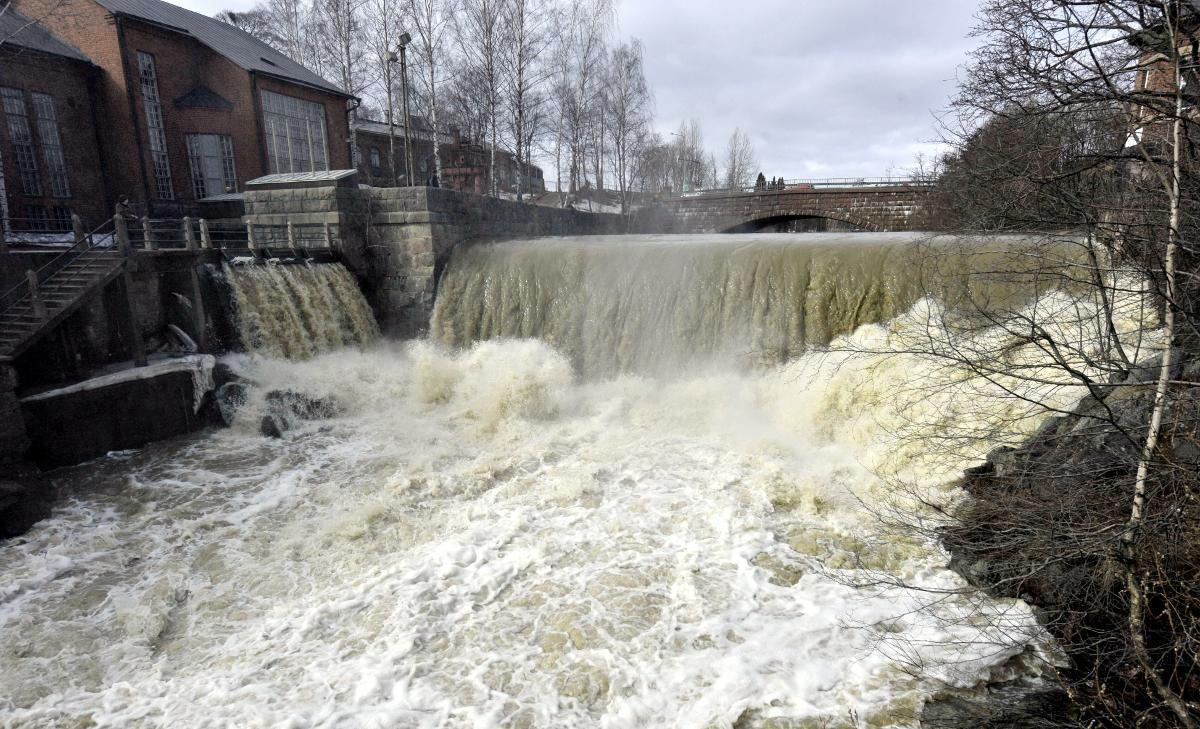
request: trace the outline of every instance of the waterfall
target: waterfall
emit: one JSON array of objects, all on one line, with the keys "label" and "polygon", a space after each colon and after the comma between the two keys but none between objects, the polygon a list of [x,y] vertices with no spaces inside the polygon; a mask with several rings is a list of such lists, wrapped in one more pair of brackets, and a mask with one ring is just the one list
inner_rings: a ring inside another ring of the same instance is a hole
[{"label": "waterfall", "polygon": [[865,324],[890,320],[928,294],[953,305],[981,301],[1011,305],[1013,297],[1030,290],[1030,282],[985,275],[989,270],[1021,271],[1021,256],[1011,256],[1012,238],[968,239],[911,234],[815,234],[806,236],[769,235],[671,236],[550,238],[479,245],[456,251],[441,282],[432,327],[434,337],[455,346],[496,338],[540,338],[568,356],[584,375],[603,375],[623,371],[669,373],[690,362],[737,357],[759,364],[779,364]]},{"label": "waterfall", "polygon": [[379,331],[373,315],[354,278],[342,264],[225,266],[225,274],[233,294],[236,325],[242,347],[248,352],[291,359],[303,359],[344,346],[366,344],[378,338]]}]

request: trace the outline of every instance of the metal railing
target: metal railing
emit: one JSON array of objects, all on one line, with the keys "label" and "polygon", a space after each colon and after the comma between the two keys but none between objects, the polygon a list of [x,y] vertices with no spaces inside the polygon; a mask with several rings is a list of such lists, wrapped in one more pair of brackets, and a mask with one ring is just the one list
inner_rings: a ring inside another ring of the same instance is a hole
[{"label": "metal railing", "polygon": [[670,192],[671,197],[688,197],[715,194],[768,192],[828,189],[895,187],[926,187],[932,184],[929,180],[915,177],[863,177],[859,178],[804,178],[784,180],[767,181],[763,184],[754,184],[746,186],[703,188],[685,192]]},{"label": "metal railing", "polygon": [[113,244],[113,221],[107,221],[92,231],[85,231],[79,216],[73,216],[74,229],[71,234],[75,242],[39,267],[28,271],[26,279],[0,294],[0,315],[7,313],[24,299],[29,298],[32,313],[37,313],[39,296],[38,287],[60,271],[86,253],[97,248],[110,248]]}]

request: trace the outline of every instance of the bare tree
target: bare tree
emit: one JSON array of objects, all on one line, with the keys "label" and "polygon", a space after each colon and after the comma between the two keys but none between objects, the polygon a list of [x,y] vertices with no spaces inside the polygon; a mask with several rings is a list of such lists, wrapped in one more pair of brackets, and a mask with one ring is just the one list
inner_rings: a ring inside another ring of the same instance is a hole
[{"label": "bare tree", "polygon": [[569,0],[566,9],[556,17],[554,59],[556,72],[553,87],[554,96],[557,107],[557,164],[561,168],[562,149],[566,150],[570,192],[575,192],[586,180],[586,168],[590,154],[589,143],[597,141],[592,126],[597,117],[600,83],[599,75],[605,53],[606,43],[614,22],[613,0]]},{"label": "bare tree", "polygon": [[283,45],[282,40],[276,33],[275,23],[268,9],[261,5],[246,11],[237,11],[227,10],[216,14],[214,18],[238,28],[273,47],[278,48]]},{"label": "bare tree", "polygon": [[534,123],[545,100],[543,88],[551,74],[541,59],[551,39],[549,33],[556,9],[545,0],[510,0],[506,3],[503,19],[503,35],[505,39],[501,55],[503,74],[503,93],[508,109],[514,146],[514,158],[524,165],[518,178],[517,199],[522,201],[526,183],[526,172],[531,164],[533,141],[536,137],[538,125]]},{"label": "bare tree", "polygon": [[[397,94],[395,86],[399,79],[395,78],[395,55],[402,30],[401,0],[366,0],[363,7],[363,15],[366,32],[365,40],[370,52],[370,62],[375,65],[374,77],[383,87],[383,93],[379,95],[384,107],[384,118],[389,128],[389,165],[390,181],[393,186],[399,182],[396,161],[395,118]],[[405,162],[405,172],[411,185],[412,171]],[[413,132],[405,126],[404,133],[411,141]]]},{"label": "bare tree", "polygon": [[[943,532],[949,544],[978,570],[981,585],[1004,595],[1031,596],[1043,605],[1050,629],[1074,661],[1059,677],[1090,720],[1109,726],[1200,726],[1200,597],[1197,462],[1182,445],[1194,448],[1200,419],[1197,288],[1200,173],[1195,96],[1200,18],[1193,3],[1170,0],[986,0],[979,15],[980,45],[967,68],[950,129],[955,152],[942,162],[942,177],[932,200],[937,218],[952,229],[1071,230],[1070,238],[1041,236],[1020,249],[1041,292],[1053,287],[1070,293],[1067,306],[1010,308],[968,297],[969,315],[944,316],[928,327],[929,341],[912,346],[962,369],[1038,415],[1058,415],[1017,451],[998,452],[968,483],[974,497],[956,512],[957,524]],[[1148,321],[1130,330],[1122,307],[1132,298]],[[1012,358],[1017,347],[1042,353],[1037,366]],[[1157,313],[1145,314],[1141,286],[1149,286]],[[969,347],[968,327],[993,332]],[[1086,395],[1077,407],[1062,395],[1068,390]],[[1160,343],[1151,357],[1144,346],[1150,339]]]},{"label": "bare tree", "polygon": [[608,109],[607,115],[609,122],[607,128],[612,144],[612,153],[615,164],[622,213],[629,213],[629,196],[634,168],[633,160],[637,158],[646,139],[652,116],[653,99],[645,79],[642,62],[643,52],[642,44],[636,39],[613,49],[609,57],[608,89],[605,97]]},{"label": "bare tree", "polygon": [[753,177],[756,173],[758,165],[755,155],[754,148],[747,134],[739,128],[735,128],[729,139],[725,155],[725,168],[724,185],[728,188],[738,188],[750,185]]},{"label": "bare tree", "polygon": [[495,170],[499,123],[498,111],[500,98],[502,64],[501,45],[508,40],[502,38],[507,0],[462,0],[455,17],[458,45],[462,54],[464,72],[472,77],[481,95],[479,99],[485,111],[486,124],[489,140],[488,193],[494,196],[498,194]]},{"label": "bare tree", "polygon": [[439,141],[441,130],[438,117],[439,103],[438,93],[442,83],[441,76],[446,53],[445,42],[454,12],[453,0],[404,0],[407,20],[415,31],[415,43],[420,68],[421,89],[423,93],[424,108],[429,118],[434,139],[434,157],[436,178],[441,182],[443,165]]}]

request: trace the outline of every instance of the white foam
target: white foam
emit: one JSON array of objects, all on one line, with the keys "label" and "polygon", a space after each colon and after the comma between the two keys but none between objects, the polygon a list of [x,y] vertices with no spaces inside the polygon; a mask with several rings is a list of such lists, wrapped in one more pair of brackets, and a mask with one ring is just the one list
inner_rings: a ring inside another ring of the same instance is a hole
[{"label": "white foam", "polygon": [[[987,416],[987,388],[976,382],[966,405],[958,388],[914,403],[911,385],[954,375],[914,356],[826,355],[751,374],[716,372],[670,381],[632,376],[578,383],[561,355],[537,342],[498,341],[455,354],[426,343],[336,352],[302,362],[231,358],[259,384],[231,430],[66,472],[60,478],[76,494],[23,541],[0,552],[0,681],[9,704],[0,710],[0,727],[54,726],[535,727],[728,727],[741,717],[841,721],[851,709],[877,726],[912,726],[922,701],[947,686],[968,688],[1004,670],[1009,658],[1044,648],[1027,605],[988,599],[963,588],[935,544],[884,530],[861,505],[897,497],[883,476],[902,475],[932,494],[955,497],[943,481],[989,444],[964,443],[961,459],[932,467],[894,437],[903,424]],[[283,387],[339,402],[338,417],[306,424],[282,442],[256,436],[267,391]],[[902,322],[858,331],[855,346],[887,344],[906,330]],[[905,580],[908,584],[857,584],[866,576]],[[1009,419],[1016,431],[1036,425],[1032,415]],[[937,309],[923,304],[913,322]]]}]

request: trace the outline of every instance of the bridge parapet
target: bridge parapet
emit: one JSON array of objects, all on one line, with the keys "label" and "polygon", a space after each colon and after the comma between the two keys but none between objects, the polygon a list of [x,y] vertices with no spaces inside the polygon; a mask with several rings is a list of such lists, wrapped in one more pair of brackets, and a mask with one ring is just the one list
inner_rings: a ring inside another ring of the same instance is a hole
[{"label": "bridge parapet", "polygon": [[750,188],[699,191],[670,199],[664,204],[673,217],[673,231],[684,233],[707,233],[728,232],[735,229],[761,227],[775,222],[809,218],[822,218],[873,231],[905,231],[919,229],[922,205],[930,186],[922,182],[903,178],[877,178],[869,180],[850,179],[791,181],[764,189]]}]

